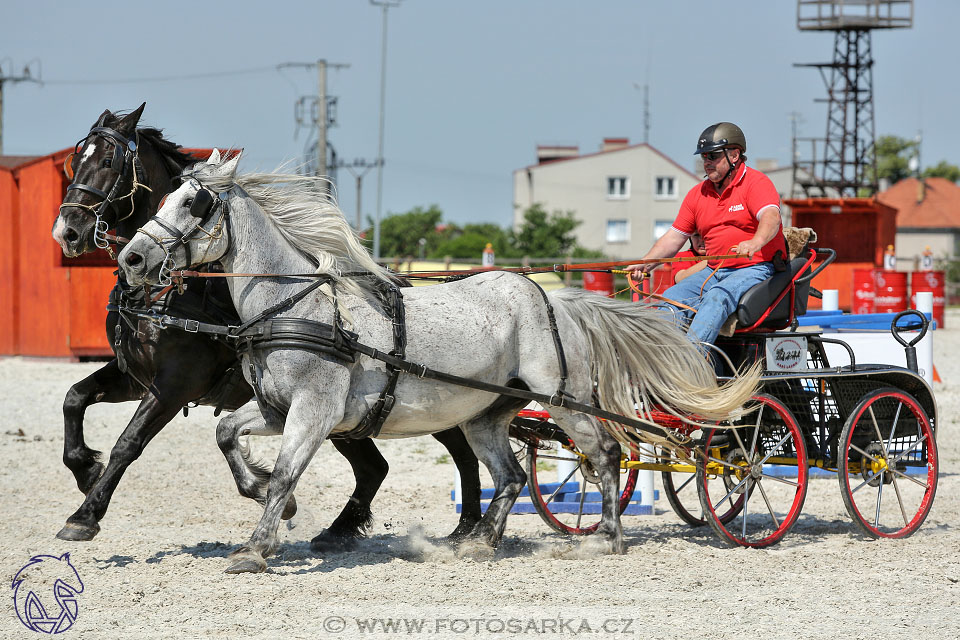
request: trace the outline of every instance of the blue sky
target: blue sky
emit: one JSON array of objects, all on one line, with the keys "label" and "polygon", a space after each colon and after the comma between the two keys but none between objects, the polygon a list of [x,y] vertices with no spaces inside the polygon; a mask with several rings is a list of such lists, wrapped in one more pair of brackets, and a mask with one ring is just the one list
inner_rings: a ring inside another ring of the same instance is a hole
[{"label": "blue sky", "polygon": [[[383,214],[436,203],[449,221],[510,223],[512,216],[512,172],[534,162],[536,144],[577,144],[583,152],[596,151],[603,137],[627,137],[639,143],[643,136],[643,94],[635,85],[650,85],[650,143],[689,168],[696,137],[705,126],[721,119],[738,122],[747,134],[752,159],[773,158],[790,163],[791,112],[801,114],[800,135],[823,136],[826,126],[825,87],[817,70],[794,68],[793,63],[826,62],[832,58],[833,34],[798,32],[794,0],[762,0],[710,3],[692,0],[646,1],[491,0],[467,3],[454,0],[406,0],[389,11]],[[7,83],[4,90],[4,153],[43,154],[69,146],[84,134],[103,109],[131,109],[147,101],[143,122],[163,128],[170,139],[185,146],[245,147],[244,170],[269,169],[303,154],[306,130],[295,139],[294,103],[299,96],[316,93],[316,72],[298,69],[275,70],[276,64],[320,60],[351,65],[328,73],[328,93],[338,97],[338,124],[328,136],[344,160],[377,156],[380,73],[381,11],[366,0],[187,2],[1,0],[0,57],[5,74],[18,75],[25,65],[39,59],[45,84]],[[944,159],[960,165],[956,119],[958,101],[954,50],[947,47],[960,23],[960,1],[928,0],[917,3],[913,28],[873,32],[876,133],[913,137],[923,131],[922,163],[927,166]],[[354,178],[340,170],[340,205],[352,221],[356,209]],[[363,210],[371,216],[376,210],[376,171],[364,177]]]}]

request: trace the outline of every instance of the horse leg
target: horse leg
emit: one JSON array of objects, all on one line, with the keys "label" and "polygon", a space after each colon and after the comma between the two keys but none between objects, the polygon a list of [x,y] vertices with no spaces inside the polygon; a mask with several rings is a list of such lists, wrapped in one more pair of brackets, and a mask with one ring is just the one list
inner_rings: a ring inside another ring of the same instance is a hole
[{"label": "horse leg", "polygon": [[372,522],[371,504],[389,470],[389,466],[372,439],[352,439],[334,438],[330,440],[334,446],[350,463],[356,480],[354,492],[341,512],[330,526],[311,540],[311,549],[319,553],[348,550],[353,547],[359,539],[364,537]]},{"label": "horse leg", "polygon": [[80,508],[68,518],[64,527],[58,532],[57,537],[64,540],[80,541],[92,539],[100,530],[98,523],[105,515],[110,499],[127,467],[139,457],[147,443],[170,421],[187,399],[182,402],[163,402],[151,393],[141,403],[132,419],[118,439],[111,451],[109,461],[103,473],[88,493]]},{"label": "horse leg", "polygon": [[491,557],[503,534],[507,516],[526,482],[526,475],[517,460],[510,446],[508,432],[509,424],[519,407],[516,403],[510,402],[494,408],[461,426],[470,446],[487,468],[494,482],[494,495],[484,515],[458,548],[458,555],[481,559]]},{"label": "horse leg", "polygon": [[448,538],[454,541],[459,541],[469,534],[482,517],[480,498],[481,491],[479,475],[479,462],[462,431],[458,426],[444,431],[433,434],[434,438],[442,444],[450,454],[460,475],[462,492],[462,504],[460,520],[457,526]]},{"label": "horse leg", "polygon": [[[241,445],[238,438],[249,435],[269,436],[282,434],[282,420],[276,417],[267,422],[256,402],[249,402],[219,421],[216,432],[217,442],[226,460],[234,478],[240,495],[255,500],[261,505],[265,504],[267,488],[271,473],[270,469],[250,459],[249,448]],[[295,497],[291,495],[280,518],[287,520],[295,515],[297,508]]]},{"label": "horse leg", "polygon": [[64,426],[64,438],[63,461],[73,474],[80,492],[88,493],[105,468],[100,461],[101,453],[88,447],[84,441],[83,424],[85,412],[88,407],[99,402],[109,402],[114,403],[135,400],[141,397],[142,391],[131,378],[120,372],[116,358],[98,370],[72,386],[65,396],[63,404]]},{"label": "horse leg", "polygon": [[585,455],[599,475],[601,480],[602,502],[601,521],[596,531],[582,541],[582,545],[593,551],[621,554],[625,551],[619,506],[620,488],[619,490],[621,449],[619,443],[594,419],[586,415],[557,407],[550,407],[550,413],[557,423],[575,442],[580,451]]},{"label": "horse leg", "polygon": [[[273,554],[278,544],[277,531],[282,510],[303,472],[328,434],[342,418],[344,410],[343,401],[329,396],[325,398],[308,395],[302,395],[293,399],[284,426],[281,448],[269,482],[266,503],[262,517],[247,543],[231,554],[232,564],[226,569],[226,573],[263,572],[266,568],[265,558]],[[348,380],[341,380],[342,386],[346,386]]]}]

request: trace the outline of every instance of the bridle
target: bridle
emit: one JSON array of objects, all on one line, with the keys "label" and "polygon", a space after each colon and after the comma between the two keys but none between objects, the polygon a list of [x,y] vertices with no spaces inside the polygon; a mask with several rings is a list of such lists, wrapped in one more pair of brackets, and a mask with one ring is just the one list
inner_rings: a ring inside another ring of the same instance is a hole
[{"label": "bridle", "polygon": [[[146,175],[138,154],[139,140],[139,132],[135,131],[133,139],[129,139],[115,130],[105,126],[95,126],[76,144],[73,152],[66,157],[64,164],[64,173],[68,178],[73,179],[72,161],[74,156],[84,149],[92,136],[109,142],[113,147],[113,154],[109,166],[117,172],[117,178],[108,192],[88,184],[75,181],[68,186],[67,193],[74,191],[86,192],[100,199],[98,203],[88,205],[77,202],[65,202],[60,205],[60,214],[64,208],[74,207],[87,210],[95,217],[94,236],[94,243],[97,248],[104,249],[111,253],[108,231],[134,214],[135,210],[134,196],[140,187],[152,192],[150,187],[140,182],[140,177]],[[132,182],[130,193],[117,198],[121,183],[129,176]],[[130,211],[121,217],[116,201],[130,198]],[[108,208],[114,211],[115,219],[111,225],[104,218],[104,213]]]},{"label": "bridle", "polygon": [[[212,190],[206,187],[192,174],[181,174],[180,179],[192,179],[199,187],[190,205],[190,215],[200,220],[192,228],[182,232],[155,215],[151,216],[149,220],[155,222],[171,236],[166,238],[157,236],[142,228],[137,230],[148,237],[164,251],[165,256],[159,270],[158,283],[163,286],[172,285],[173,257],[176,250],[183,246],[186,256],[186,268],[193,264],[189,242],[200,234],[204,235],[209,241],[200,262],[204,261],[211,242],[222,237],[224,227],[228,220],[229,208],[228,202],[229,192],[225,191],[214,194]],[[205,228],[219,209],[220,217],[209,231]],[[159,209],[164,205],[162,200]]]}]

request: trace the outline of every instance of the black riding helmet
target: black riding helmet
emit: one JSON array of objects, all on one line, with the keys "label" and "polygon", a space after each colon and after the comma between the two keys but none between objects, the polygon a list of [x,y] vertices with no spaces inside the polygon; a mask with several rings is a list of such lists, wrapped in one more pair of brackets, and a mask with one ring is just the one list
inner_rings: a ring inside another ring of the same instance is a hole
[{"label": "black riding helmet", "polygon": [[706,128],[700,135],[697,144],[695,155],[698,155],[727,148],[737,147],[745,154],[747,149],[745,137],[742,131],[737,125],[727,122],[720,122]]},{"label": "black riding helmet", "polygon": [[[695,154],[698,155],[722,150],[727,160],[729,167],[726,173],[720,181],[721,185],[736,170],[737,166],[745,160],[746,142],[743,132],[737,125],[727,122],[720,122],[706,128],[699,137]],[[726,150],[730,148],[739,148],[741,153],[741,160],[735,165],[731,160]]]}]

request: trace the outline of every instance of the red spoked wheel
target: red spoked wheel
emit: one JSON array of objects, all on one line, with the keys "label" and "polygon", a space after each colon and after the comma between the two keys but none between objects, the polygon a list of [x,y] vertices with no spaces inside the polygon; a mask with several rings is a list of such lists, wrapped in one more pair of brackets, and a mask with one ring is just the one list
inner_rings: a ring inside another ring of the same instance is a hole
[{"label": "red spoked wheel", "polygon": [[926,413],[915,398],[906,392],[891,387],[867,393],[848,418],[840,437],[838,473],[844,505],[857,526],[871,538],[901,538],[909,536],[920,527],[932,507],[938,479],[938,458],[935,437]]},{"label": "red spoked wheel", "polygon": [[[750,547],[766,547],[779,541],[797,520],[806,494],[808,474],[808,461],[802,432],[789,409],[777,399],[766,394],[758,394],[751,399],[760,407],[736,422],[706,431],[703,443],[706,458],[697,469],[698,492],[704,517],[718,535],[729,544]],[[738,502],[739,507],[732,517],[727,517]]]},{"label": "red spoked wheel", "polygon": [[[582,535],[594,532],[598,527],[602,516],[600,479],[590,462],[568,438],[566,447],[556,440],[542,438],[528,446],[526,460],[527,481],[530,499],[536,511],[551,528],[563,534]],[[635,468],[627,469],[621,468],[620,483],[619,513],[623,514],[627,509],[635,489],[639,471]],[[632,452],[623,459],[638,460],[638,456]],[[547,412],[536,412],[543,414],[545,421],[549,419]],[[521,412],[528,417],[534,412]]]},{"label": "red spoked wheel", "polygon": [[[699,499],[696,470],[694,468],[689,471],[661,471],[661,477],[664,494],[673,511],[679,518],[692,527],[699,527],[707,524]],[[745,499],[742,493],[729,497],[724,508],[718,508],[720,522],[728,522],[742,510]]]}]

